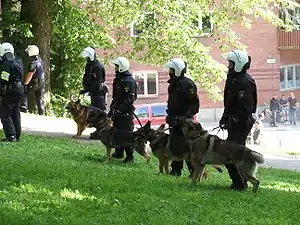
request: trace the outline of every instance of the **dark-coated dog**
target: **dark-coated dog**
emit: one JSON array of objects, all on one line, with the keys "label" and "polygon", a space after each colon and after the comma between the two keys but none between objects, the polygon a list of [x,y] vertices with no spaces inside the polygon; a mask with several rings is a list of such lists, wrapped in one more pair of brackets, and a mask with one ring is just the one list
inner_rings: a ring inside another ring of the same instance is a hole
[{"label": "dark-coated dog", "polygon": [[112,156],[111,155],[111,151],[113,148],[122,147],[130,147],[132,148],[147,160],[147,163],[149,163],[151,159],[151,156],[147,154],[146,149],[146,141],[144,137],[144,136],[139,135],[136,131],[134,132],[125,131],[117,129],[113,127],[113,122],[111,118],[107,118],[101,128],[97,130],[95,134],[93,139],[97,139],[101,141],[106,148],[107,152],[107,160],[111,160]]},{"label": "dark-coated dog", "polygon": [[71,114],[74,121],[76,122],[77,126],[77,134],[72,137],[77,138],[79,138],[82,134],[83,131],[88,127],[96,127],[96,129],[101,129],[101,125],[105,122],[107,116],[106,112],[98,108],[91,106],[85,106],[80,103],[80,100],[75,101],[71,100],[65,107]]},{"label": "dark-coated dog", "polygon": [[181,121],[181,128],[184,135],[188,140],[191,148],[193,161],[192,165],[196,167],[194,167],[193,181],[196,182],[200,180],[204,170],[205,165],[212,164],[220,164],[231,163],[235,165],[240,175],[246,182],[249,181],[252,183],[253,187],[252,191],[256,192],[258,188],[260,182],[255,176],[257,169],[257,163],[263,163],[264,159],[263,155],[244,146],[236,143],[221,139],[218,136],[209,134],[209,132],[203,129],[200,123],[192,121]]},{"label": "dark-coated dog", "polygon": [[[165,173],[169,174],[169,161],[172,160],[176,161],[180,161],[184,159],[188,161],[190,161],[190,155],[188,155],[184,158],[180,158],[173,155],[169,147],[170,135],[164,132],[165,124],[163,124],[156,130],[151,128],[151,123],[149,120],[145,125],[137,130],[136,133],[138,135],[144,136],[146,140],[150,142],[150,147],[154,155],[158,158],[159,162],[159,172],[162,173],[165,171]],[[213,165],[214,169],[215,168],[220,172],[222,172],[222,168],[216,165]],[[209,171],[204,171],[204,173],[203,178],[207,178],[208,172]]]}]

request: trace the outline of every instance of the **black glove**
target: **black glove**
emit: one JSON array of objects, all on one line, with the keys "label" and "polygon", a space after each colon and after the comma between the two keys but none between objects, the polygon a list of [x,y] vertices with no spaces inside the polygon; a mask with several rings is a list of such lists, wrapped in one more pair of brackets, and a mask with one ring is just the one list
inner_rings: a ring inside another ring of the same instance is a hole
[{"label": "black glove", "polygon": [[174,117],[168,115],[166,118],[166,123],[170,126],[174,126],[175,125],[175,121]]},{"label": "black glove", "polygon": [[89,91],[84,90],[80,90],[79,94],[84,94],[88,92]]},{"label": "black glove", "polygon": [[229,116],[225,116],[224,113],[219,122],[219,127],[222,129],[227,129],[228,117]]}]

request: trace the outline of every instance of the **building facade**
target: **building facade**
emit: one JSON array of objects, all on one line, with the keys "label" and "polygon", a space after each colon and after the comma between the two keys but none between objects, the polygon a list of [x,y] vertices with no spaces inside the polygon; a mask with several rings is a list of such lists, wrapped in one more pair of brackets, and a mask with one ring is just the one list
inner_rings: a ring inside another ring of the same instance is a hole
[{"label": "building facade", "polygon": [[[235,31],[241,35],[241,42],[248,46],[247,50],[252,59],[251,68],[248,73],[256,80],[258,89],[258,105],[262,107],[266,101],[267,105],[275,92],[280,99],[281,94],[285,93],[287,98],[293,90],[296,97],[300,98],[300,30],[296,29],[290,32],[283,31],[262,20],[259,19],[254,21],[251,29],[247,29],[242,27],[235,27]],[[136,63],[132,63],[131,70],[138,84],[138,97],[136,104],[167,102],[168,73],[166,69],[159,67],[154,67]],[[214,102],[207,96],[203,90],[199,90],[201,109],[199,115],[199,119],[217,121],[223,112],[223,102]],[[214,38],[209,36],[200,37],[199,40],[206,46],[211,47],[211,54],[215,59],[224,64],[228,64],[221,56],[222,52],[219,50],[219,46],[213,42]],[[107,83],[111,88],[114,75],[113,68],[108,68]],[[218,84],[223,91],[224,82]],[[300,10],[296,10],[297,15],[300,19]],[[109,98],[112,96],[110,92]]]}]

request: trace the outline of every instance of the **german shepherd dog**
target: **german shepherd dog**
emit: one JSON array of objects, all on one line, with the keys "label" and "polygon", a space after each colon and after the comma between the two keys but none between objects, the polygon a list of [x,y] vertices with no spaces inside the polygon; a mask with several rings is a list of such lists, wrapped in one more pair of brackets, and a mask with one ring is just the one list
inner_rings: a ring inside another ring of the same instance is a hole
[{"label": "german shepherd dog", "polygon": [[95,139],[97,139],[101,141],[106,148],[107,152],[107,158],[109,162],[112,158],[111,154],[111,150],[112,148],[123,147],[130,147],[132,148],[147,160],[147,163],[149,163],[151,159],[150,155],[147,154],[146,149],[146,142],[145,138],[137,133],[137,131],[133,132],[125,131],[117,129],[113,127],[113,122],[111,118],[107,118],[104,123],[105,124],[102,124],[101,128],[97,129],[94,140]]},{"label": "german shepherd dog", "polygon": [[83,131],[88,127],[95,127],[98,129],[102,127],[100,126],[104,123],[107,116],[106,112],[98,108],[91,106],[85,106],[81,104],[80,105],[80,100],[75,101],[71,100],[65,107],[71,114],[73,118],[73,119],[77,124],[77,134],[72,137],[75,138],[79,138],[82,134]]},{"label": "german shepherd dog", "polygon": [[[144,126],[140,128],[136,131],[136,135],[140,135],[145,137],[146,140],[150,142],[150,147],[154,155],[158,158],[159,162],[159,172],[162,173],[165,171],[166,174],[169,174],[169,161],[171,160],[180,161],[184,159],[188,161],[190,161],[189,157],[184,158],[180,158],[173,155],[169,147],[170,135],[164,132],[164,130],[165,124],[162,124],[157,130],[151,129],[151,123],[149,120]],[[205,170],[204,173],[203,178],[207,178],[208,174],[208,170]],[[222,171],[221,167],[212,165],[220,172],[222,172]]]},{"label": "german shepherd dog", "polygon": [[189,141],[190,146],[192,153],[193,164],[191,165],[196,165],[194,171],[192,180],[196,182],[201,179],[206,164],[220,164],[231,163],[235,165],[240,175],[246,182],[249,181],[252,183],[253,187],[252,191],[255,193],[257,190],[260,182],[255,176],[257,169],[257,163],[263,163],[264,159],[263,155],[244,146],[236,143],[221,139],[216,135],[212,135],[202,128],[201,124],[193,121],[181,121],[181,128],[184,135]]}]

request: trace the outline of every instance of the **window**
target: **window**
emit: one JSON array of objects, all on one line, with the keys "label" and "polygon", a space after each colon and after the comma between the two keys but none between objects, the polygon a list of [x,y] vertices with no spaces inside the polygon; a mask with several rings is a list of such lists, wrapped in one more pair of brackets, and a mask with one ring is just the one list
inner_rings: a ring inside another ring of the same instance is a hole
[{"label": "window", "polygon": [[281,11],[280,17],[286,22],[288,23],[292,22],[295,26],[296,31],[297,30],[300,30],[300,7],[296,7],[293,9],[282,8]]},{"label": "window", "polygon": [[293,86],[293,67],[288,67],[286,68],[287,72],[287,88],[292,88]]},{"label": "window", "polygon": [[149,117],[148,108],[149,107],[140,107],[142,108],[138,108],[135,110],[135,114],[136,114],[138,118],[147,118]]},{"label": "window", "polygon": [[198,21],[196,20],[193,21],[193,24],[198,27],[199,27],[202,32],[201,35],[202,36],[210,35],[212,33],[214,26],[213,22],[212,21],[212,17],[210,12],[206,15],[205,15],[200,12],[199,15]]},{"label": "window", "polygon": [[286,89],[285,78],[285,68],[280,68],[280,87],[281,91],[282,89]]},{"label": "window", "polygon": [[154,13],[150,12],[145,12],[147,13],[142,14],[138,20],[139,21],[132,21],[130,26],[131,30],[130,28],[131,37],[137,37],[144,31],[142,30],[147,30],[154,26],[155,20]]},{"label": "window", "polygon": [[137,94],[140,95],[145,95],[145,87],[144,83],[145,77],[144,79],[144,74],[136,74],[138,75],[134,75],[137,85]]},{"label": "window", "polygon": [[166,111],[167,107],[167,105],[163,105],[165,106],[153,106],[151,107],[152,111],[152,117],[166,117],[167,115]]},{"label": "window", "polygon": [[130,28],[131,26],[131,37],[138,37],[142,32],[142,30],[137,28],[137,23],[136,21],[132,21],[131,24]]},{"label": "window", "polygon": [[133,75],[136,81],[137,85],[137,94],[141,96],[158,95],[158,75],[156,71],[154,72],[133,72]]},{"label": "window", "polygon": [[296,65],[295,68],[295,74],[296,78],[295,76],[296,82],[296,87],[299,87],[300,89],[300,65]]},{"label": "window", "polygon": [[300,65],[288,65],[290,66],[281,67],[280,70],[280,89],[282,90],[289,89],[300,88]]}]

